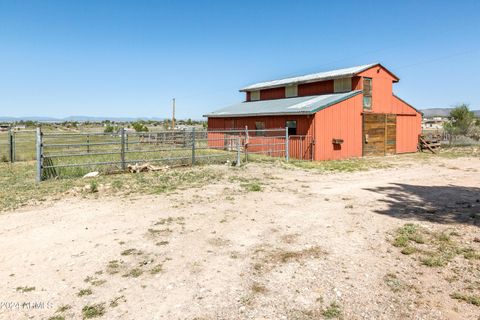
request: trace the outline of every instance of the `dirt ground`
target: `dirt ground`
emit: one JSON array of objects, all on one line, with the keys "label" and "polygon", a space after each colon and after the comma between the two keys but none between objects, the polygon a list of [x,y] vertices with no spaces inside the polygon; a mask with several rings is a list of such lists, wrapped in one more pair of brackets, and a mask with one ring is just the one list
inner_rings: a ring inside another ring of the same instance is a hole
[{"label": "dirt ground", "polygon": [[452,298],[455,292],[478,297],[480,290],[480,269],[478,259],[468,260],[459,254],[442,266],[429,266],[421,263],[418,256],[402,254],[400,248],[392,245],[395,230],[411,222],[430,232],[449,230],[459,244],[480,252],[480,158],[442,159],[434,161],[405,161],[391,168],[349,173],[319,173],[313,170],[294,169],[272,164],[250,164],[240,169],[217,166],[225,175],[220,181],[198,188],[185,189],[162,195],[85,198],[66,195],[62,200],[0,214],[0,319],[77,319],[99,316],[104,319],[316,319],[329,318],[362,319],[479,319],[480,307],[471,300]]}]

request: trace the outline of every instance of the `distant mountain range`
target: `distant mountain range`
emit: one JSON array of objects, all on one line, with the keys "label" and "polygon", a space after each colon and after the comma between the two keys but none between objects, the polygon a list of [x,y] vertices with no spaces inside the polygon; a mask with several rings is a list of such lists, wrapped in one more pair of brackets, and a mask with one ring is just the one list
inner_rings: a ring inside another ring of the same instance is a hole
[{"label": "distant mountain range", "polygon": [[[424,115],[424,117],[433,117],[437,116],[444,117],[448,117],[450,113],[450,111],[454,108],[429,108],[427,109],[423,109],[419,110],[422,111]],[[476,117],[480,117],[480,110],[472,110],[474,113]]]},{"label": "distant mountain range", "polygon": [[165,118],[147,117],[140,117],[136,118],[132,117],[105,117],[83,116],[69,116],[64,118],[46,117],[36,116],[14,117],[0,116],[0,122],[14,122],[23,120],[24,121],[47,122],[63,122],[67,121],[86,122],[86,121],[93,122],[99,122],[107,120],[118,122],[129,122],[141,120],[163,121]]},{"label": "distant mountain range", "polygon": [[[70,116],[62,118],[48,117],[34,116],[16,117],[0,116],[0,122],[17,122],[22,120],[24,121],[47,122],[63,122],[67,121],[86,122],[99,122],[103,121],[108,120],[116,122],[130,122],[142,120],[149,121],[162,121],[166,118],[150,117],[116,117],[82,116]],[[424,117],[434,117],[436,116],[447,117],[453,108],[427,108],[419,110],[424,113]],[[480,110],[471,110],[475,113],[476,117],[480,117]]]}]

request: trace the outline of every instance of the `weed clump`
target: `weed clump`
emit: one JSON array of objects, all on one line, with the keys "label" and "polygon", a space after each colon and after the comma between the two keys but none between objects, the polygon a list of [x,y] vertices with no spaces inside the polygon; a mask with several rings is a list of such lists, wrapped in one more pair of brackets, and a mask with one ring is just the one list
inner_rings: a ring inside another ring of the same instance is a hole
[{"label": "weed clump", "polygon": [[95,181],[91,181],[89,187],[89,189],[88,189],[90,193],[97,193],[98,191],[98,183]]},{"label": "weed clump", "polygon": [[91,289],[87,288],[88,289],[81,289],[77,294],[77,296],[81,297],[82,296],[91,295],[93,293]]},{"label": "weed clump", "polygon": [[454,293],[450,296],[454,299],[463,301],[471,304],[476,306],[480,306],[480,296],[476,295],[470,295],[458,293]]},{"label": "weed clump", "polygon": [[257,182],[249,182],[251,183],[246,183],[241,185],[246,191],[253,192],[257,192],[262,191],[262,186]]},{"label": "weed clump", "polygon": [[322,313],[322,315],[327,319],[331,319],[340,317],[341,313],[341,309],[340,305],[335,302],[332,302]]},{"label": "weed clump", "polygon": [[35,287],[31,287],[26,286],[22,287],[18,287],[17,286],[16,291],[24,293],[27,292],[34,291],[35,289]]},{"label": "weed clump", "polygon": [[99,317],[103,316],[105,313],[105,304],[103,303],[97,303],[99,304],[87,305],[82,308],[82,314],[84,319],[87,319]]}]

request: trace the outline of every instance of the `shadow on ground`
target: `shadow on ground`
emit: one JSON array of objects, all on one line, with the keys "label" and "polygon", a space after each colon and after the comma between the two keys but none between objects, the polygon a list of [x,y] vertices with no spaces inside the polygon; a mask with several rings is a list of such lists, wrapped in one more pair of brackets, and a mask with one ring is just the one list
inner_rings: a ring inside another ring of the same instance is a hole
[{"label": "shadow on ground", "polygon": [[447,186],[422,186],[403,184],[392,184],[386,187],[368,188],[366,190],[386,195],[386,199],[378,200],[387,204],[386,209],[375,210],[375,212],[403,219],[417,219],[446,224],[451,223],[459,223],[480,226],[480,188],[455,186],[451,185]]}]

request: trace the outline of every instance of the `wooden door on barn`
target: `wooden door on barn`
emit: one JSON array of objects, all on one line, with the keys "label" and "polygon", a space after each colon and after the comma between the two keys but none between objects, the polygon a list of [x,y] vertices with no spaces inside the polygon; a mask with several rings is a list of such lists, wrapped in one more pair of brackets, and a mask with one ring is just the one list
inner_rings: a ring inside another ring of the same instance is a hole
[{"label": "wooden door on barn", "polygon": [[381,156],[389,154],[396,154],[396,115],[392,114],[363,114],[363,156]]}]

